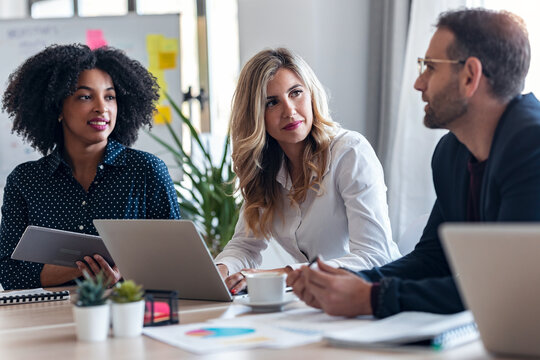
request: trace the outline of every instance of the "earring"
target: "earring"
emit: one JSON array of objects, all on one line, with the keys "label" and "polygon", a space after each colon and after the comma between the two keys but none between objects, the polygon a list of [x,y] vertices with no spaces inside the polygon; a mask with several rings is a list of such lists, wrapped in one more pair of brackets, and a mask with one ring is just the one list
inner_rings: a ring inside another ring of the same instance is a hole
[{"label": "earring", "polygon": [[58,118],[58,122],[61,123],[63,119],[62,115],[61,114]]}]

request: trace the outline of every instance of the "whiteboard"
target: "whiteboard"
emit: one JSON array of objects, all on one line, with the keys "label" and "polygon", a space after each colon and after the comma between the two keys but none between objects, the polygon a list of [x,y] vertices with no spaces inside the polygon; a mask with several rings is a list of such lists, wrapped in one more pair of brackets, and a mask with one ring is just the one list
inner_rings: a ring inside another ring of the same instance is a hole
[{"label": "whiteboard", "polygon": [[[136,59],[149,69],[153,60],[148,40],[163,37],[169,41],[168,46],[171,47],[171,43],[176,46],[176,57],[161,73],[160,83],[173,98],[177,104],[181,104],[182,96],[180,77],[180,53],[179,49],[180,27],[180,14],[154,15],[141,15],[131,14],[124,16],[48,19],[0,20],[0,87],[1,95],[5,91],[9,75],[26,59],[52,44],[64,44],[81,43],[90,45],[102,42],[125,51],[129,57]],[[7,175],[20,163],[40,158],[41,154],[37,153],[19,137],[11,133],[12,124],[6,113],[0,112],[0,188],[4,186]],[[171,156],[154,140],[140,129],[139,138],[133,147],[156,154],[166,162],[174,179],[181,175]],[[168,132],[166,126],[155,124],[151,133],[167,138]],[[181,129],[181,120],[172,113],[172,125],[179,133]],[[162,99],[162,104],[167,105],[166,100]]]}]

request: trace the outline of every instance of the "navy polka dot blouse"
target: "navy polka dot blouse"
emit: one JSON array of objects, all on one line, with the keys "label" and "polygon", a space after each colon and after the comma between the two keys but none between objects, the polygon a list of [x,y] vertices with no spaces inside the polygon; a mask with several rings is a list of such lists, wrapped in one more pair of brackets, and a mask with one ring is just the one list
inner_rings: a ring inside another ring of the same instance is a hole
[{"label": "navy polka dot blouse", "polygon": [[166,166],[161,160],[152,154],[128,148],[113,140],[109,140],[103,160],[98,166],[96,175],[87,192],[73,176],[71,169],[57,150],[39,160],[24,163],[16,167],[7,179],[3,201],[0,229],[0,284],[6,289],[17,289],[41,287],[40,276],[43,264],[12,260],[11,255],[22,234],[28,225],[34,225],[88,234],[97,235],[92,219],[180,219],[180,214],[176,193]]}]

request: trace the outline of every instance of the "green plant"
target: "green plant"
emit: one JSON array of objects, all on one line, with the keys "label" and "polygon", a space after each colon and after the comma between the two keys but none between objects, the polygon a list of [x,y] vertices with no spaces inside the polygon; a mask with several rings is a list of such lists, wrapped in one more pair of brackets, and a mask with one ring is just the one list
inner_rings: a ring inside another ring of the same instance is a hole
[{"label": "green plant", "polygon": [[128,280],[123,282],[116,284],[110,297],[113,302],[118,303],[125,303],[136,302],[142,300],[144,293],[142,290],[142,285],[138,285],[132,280]]},{"label": "green plant", "polygon": [[151,133],[148,134],[162,145],[173,155],[176,162],[182,169],[185,176],[189,181],[180,181],[176,182],[180,208],[183,216],[194,221],[202,232],[207,245],[210,251],[214,256],[221,252],[234,233],[235,226],[238,219],[241,202],[239,197],[235,195],[234,181],[235,175],[232,169],[232,163],[229,153],[230,138],[228,133],[226,138],[222,156],[219,163],[214,164],[210,151],[205,145],[190,120],[182,112],[169,95],[165,94],[173,109],[189,130],[195,147],[200,150],[201,159],[194,160],[185,151],[181,141],[170,124],[165,121],[173,142],[172,144]]},{"label": "green plant", "polygon": [[91,276],[86,272],[83,273],[85,279],[81,281],[82,280],[77,279],[75,280],[78,286],[77,291],[78,296],[76,304],[78,306],[82,306],[82,307],[103,305],[107,301],[106,291],[108,284],[108,282],[103,272],[101,271],[94,277]]}]

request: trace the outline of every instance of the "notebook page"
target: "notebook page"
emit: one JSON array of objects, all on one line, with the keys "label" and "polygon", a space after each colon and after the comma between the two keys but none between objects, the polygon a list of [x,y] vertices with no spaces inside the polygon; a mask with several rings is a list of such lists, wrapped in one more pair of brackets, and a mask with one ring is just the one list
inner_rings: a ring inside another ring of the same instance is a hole
[{"label": "notebook page", "polygon": [[404,312],[381,320],[375,321],[369,324],[356,329],[349,329],[345,331],[338,331],[326,333],[325,338],[338,342],[342,341],[359,345],[381,344],[385,343],[390,344],[398,344],[418,340],[432,338],[445,332],[474,322],[472,315],[468,310],[454,315],[446,315],[418,312]]},{"label": "notebook page", "polygon": [[14,296],[34,295],[39,294],[50,294],[53,292],[45,290],[42,288],[33,288],[35,289],[30,289],[10,291],[6,291],[0,292],[0,299],[9,297]]}]

